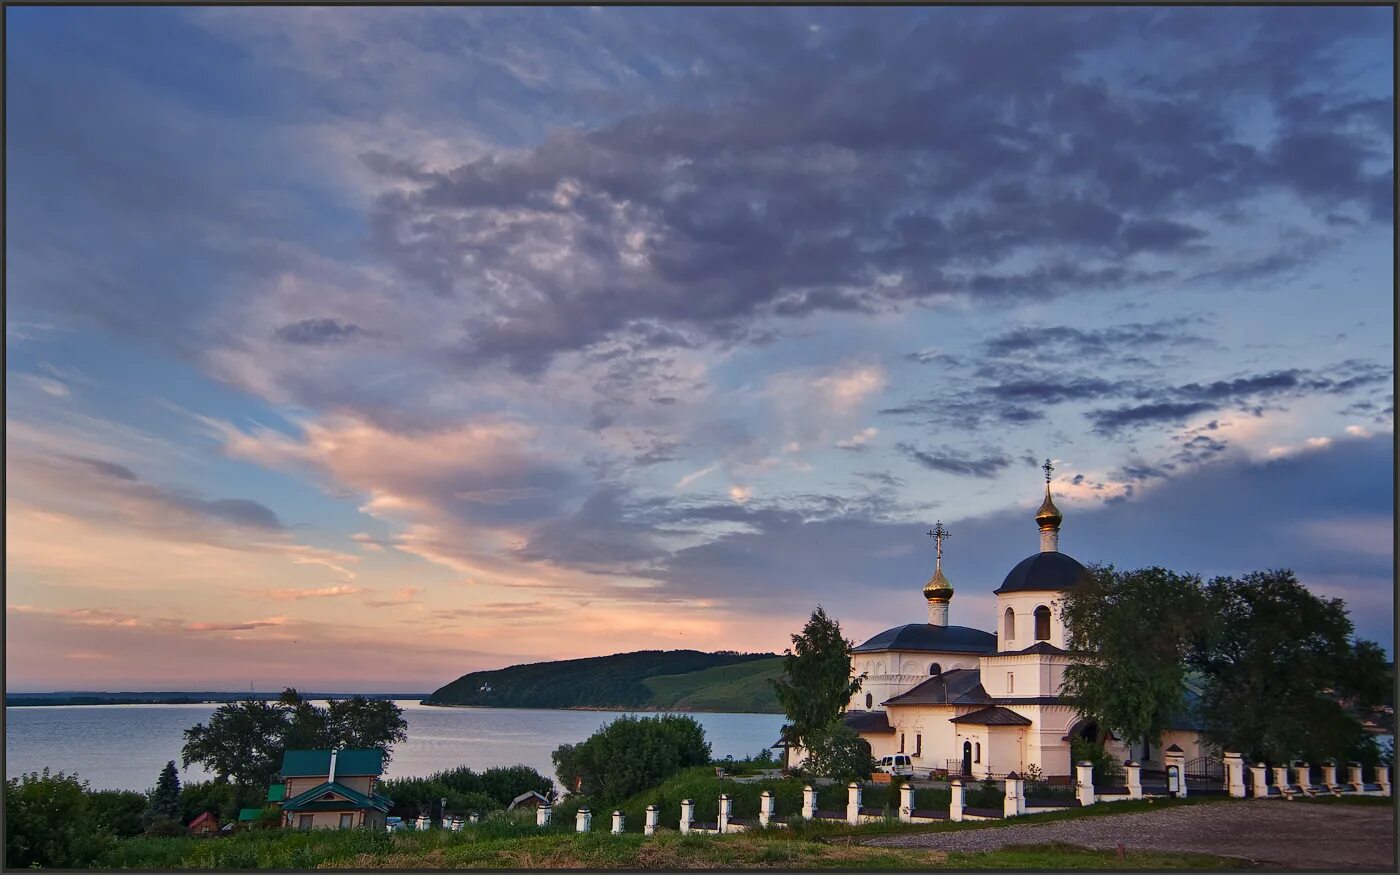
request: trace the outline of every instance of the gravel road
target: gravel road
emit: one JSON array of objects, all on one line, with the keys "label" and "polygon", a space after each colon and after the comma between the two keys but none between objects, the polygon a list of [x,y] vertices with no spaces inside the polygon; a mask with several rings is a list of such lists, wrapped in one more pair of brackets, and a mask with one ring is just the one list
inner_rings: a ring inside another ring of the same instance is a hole
[{"label": "gravel road", "polygon": [[1102,816],[1038,824],[1021,824],[973,830],[884,836],[870,839],[867,844],[965,851],[991,850],[1010,845],[1061,842],[1088,847],[1115,848],[1120,841],[1127,849],[1194,852],[1241,858],[1272,868],[1395,870],[1395,807],[1332,805],[1266,800],[1253,800],[1167,808],[1157,811]]}]

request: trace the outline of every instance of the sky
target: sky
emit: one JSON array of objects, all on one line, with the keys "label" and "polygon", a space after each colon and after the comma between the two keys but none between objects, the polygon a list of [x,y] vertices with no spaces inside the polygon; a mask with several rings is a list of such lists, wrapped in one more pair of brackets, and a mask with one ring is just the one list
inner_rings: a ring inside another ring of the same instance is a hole
[{"label": "sky", "polygon": [[893,625],[925,621],[933,523],[943,522],[953,624],[993,629],[993,588],[1040,543],[1033,517],[1051,458],[1063,550],[1081,561],[1218,576],[1289,567],[1318,595],[1346,600],[1360,637],[1393,639],[1394,10],[1388,8],[13,8],[6,10],[6,679],[9,689],[275,689],[429,691],[468,671],[641,649],[780,651],[819,603],[857,643]]}]

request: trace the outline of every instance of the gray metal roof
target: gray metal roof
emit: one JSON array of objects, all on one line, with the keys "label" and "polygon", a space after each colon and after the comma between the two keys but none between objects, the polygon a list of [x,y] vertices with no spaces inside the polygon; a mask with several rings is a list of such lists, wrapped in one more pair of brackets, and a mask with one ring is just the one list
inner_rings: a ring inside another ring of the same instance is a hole
[{"label": "gray metal roof", "polygon": [[888,705],[951,704],[983,703],[990,701],[980,682],[980,671],[976,669],[953,669],[922,682],[904,693],[894,696],[881,704]]},{"label": "gray metal roof", "polygon": [[994,652],[996,647],[996,635],[983,630],[960,626],[941,626],[925,623],[900,626],[885,630],[852,650],[859,653],[895,650],[970,653],[982,654]]},{"label": "gray metal roof", "polygon": [[968,724],[996,726],[1016,726],[1029,725],[1033,722],[1025,717],[1000,706],[992,706],[952,718],[950,722]]},{"label": "gray metal roof", "polygon": [[1067,554],[1056,551],[1046,551],[1031,555],[1019,563],[1008,573],[1001,586],[992,593],[1001,594],[1026,591],[1061,591],[1071,589],[1089,577],[1088,569]]},{"label": "gray metal roof", "polygon": [[858,732],[865,733],[891,733],[895,731],[888,721],[888,714],[884,711],[853,711],[845,713],[843,720],[846,726]]}]

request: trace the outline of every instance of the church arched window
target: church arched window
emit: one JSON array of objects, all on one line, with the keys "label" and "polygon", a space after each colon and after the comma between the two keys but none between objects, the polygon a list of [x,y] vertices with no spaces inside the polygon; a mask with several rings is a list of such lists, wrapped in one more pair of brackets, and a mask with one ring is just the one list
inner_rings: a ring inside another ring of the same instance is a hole
[{"label": "church arched window", "polygon": [[1050,609],[1043,605],[1036,608],[1034,612],[1034,617],[1035,639],[1038,641],[1044,641],[1050,639]]},{"label": "church arched window", "polygon": [[934,676],[941,675],[941,668],[940,663],[934,662],[929,665],[929,674]]},{"label": "church arched window", "polygon": [[867,693],[865,697],[865,706],[867,710],[871,710],[873,703],[873,697],[871,693]]},{"label": "church arched window", "polygon": [[974,751],[974,762],[981,763],[980,750],[980,742],[975,744]]},{"label": "church arched window", "polygon": [[1015,636],[1015,623],[1014,612],[1012,608],[1008,607],[1005,612],[1004,617],[1004,638],[1008,641],[1014,640]]}]

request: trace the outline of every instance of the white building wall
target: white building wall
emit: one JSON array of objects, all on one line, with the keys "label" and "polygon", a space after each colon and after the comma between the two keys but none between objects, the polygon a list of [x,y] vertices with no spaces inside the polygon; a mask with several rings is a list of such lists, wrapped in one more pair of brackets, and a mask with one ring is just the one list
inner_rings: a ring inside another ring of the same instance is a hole
[{"label": "white building wall", "polygon": [[[997,596],[996,619],[997,646],[999,651],[1020,650],[1037,643],[1034,632],[1034,610],[1043,605],[1051,611],[1050,637],[1044,640],[1057,647],[1066,648],[1066,636],[1059,599],[1060,593],[1056,591],[1031,591],[1010,593]],[[1011,638],[1006,635],[1005,614],[1008,608],[1014,612],[1015,620],[1014,634]]]},{"label": "white building wall", "polygon": [[[849,701],[846,709],[854,711],[884,710],[883,702],[909,690],[932,677],[928,670],[936,662],[944,673],[957,668],[974,669],[978,668],[978,658],[975,654],[917,651],[880,651],[882,652],[856,654],[851,662],[854,675],[867,675],[860,689]],[[867,694],[870,703],[867,708]]]}]

